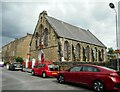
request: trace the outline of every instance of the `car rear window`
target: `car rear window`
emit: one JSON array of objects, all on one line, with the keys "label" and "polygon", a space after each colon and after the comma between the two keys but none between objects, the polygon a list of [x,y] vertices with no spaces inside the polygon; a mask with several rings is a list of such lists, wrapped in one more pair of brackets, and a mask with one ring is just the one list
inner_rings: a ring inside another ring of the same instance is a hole
[{"label": "car rear window", "polygon": [[58,71],[59,70],[59,66],[58,65],[48,64],[48,67],[50,71]]},{"label": "car rear window", "polygon": [[113,69],[107,67],[101,66],[102,68],[110,71],[117,71]]}]

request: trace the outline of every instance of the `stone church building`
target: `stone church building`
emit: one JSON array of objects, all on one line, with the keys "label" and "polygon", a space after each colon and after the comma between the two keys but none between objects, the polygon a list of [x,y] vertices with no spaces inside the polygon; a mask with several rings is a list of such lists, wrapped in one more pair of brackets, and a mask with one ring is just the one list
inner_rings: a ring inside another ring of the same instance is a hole
[{"label": "stone church building", "polygon": [[61,61],[68,62],[73,61],[84,62],[105,62],[106,60],[106,46],[99,40],[88,30],[83,29],[67,23],[49,16],[48,16],[46,11],[42,11],[44,12],[40,13],[38,21],[33,34],[30,44],[30,61],[33,57],[37,60],[41,60],[44,56],[45,61]]}]

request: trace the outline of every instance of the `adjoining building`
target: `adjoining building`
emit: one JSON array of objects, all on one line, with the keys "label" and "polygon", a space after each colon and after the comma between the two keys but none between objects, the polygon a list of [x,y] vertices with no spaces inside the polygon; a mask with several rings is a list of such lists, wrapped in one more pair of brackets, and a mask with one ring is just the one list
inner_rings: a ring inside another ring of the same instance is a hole
[{"label": "adjoining building", "polygon": [[35,58],[38,60],[42,60],[43,56],[46,62],[47,61],[63,61],[67,62],[71,61],[75,61],[84,62],[82,61],[89,62],[105,62],[106,60],[106,46],[94,35],[88,30],[83,29],[72,25],[62,21],[49,16],[48,16],[46,11],[42,11],[44,12],[40,13],[38,21],[33,35],[30,44],[30,55],[31,53],[30,59]]},{"label": "adjoining building", "polygon": [[17,39],[16,39],[13,41],[2,47],[2,61],[5,62],[14,62],[15,57],[19,57],[23,58],[24,62],[28,57],[29,51],[29,46],[32,36],[32,34],[27,33],[27,35],[21,38]]}]

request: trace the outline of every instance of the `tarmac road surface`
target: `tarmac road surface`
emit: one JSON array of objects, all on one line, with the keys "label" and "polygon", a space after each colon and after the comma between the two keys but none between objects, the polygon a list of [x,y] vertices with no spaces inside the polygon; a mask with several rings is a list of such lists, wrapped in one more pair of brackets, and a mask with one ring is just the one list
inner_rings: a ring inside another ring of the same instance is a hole
[{"label": "tarmac road surface", "polygon": [[77,91],[78,89],[78,92],[93,92],[93,91],[85,87],[81,87],[80,85],[70,84],[66,83],[68,84],[61,84],[57,82],[56,78],[43,78],[39,76],[32,76],[31,73],[19,71],[11,71],[6,69],[6,67],[5,67],[3,68],[2,69],[2,87],[0,85],[0,87],[3,90],[27,90],[31,91],[30,90],[54,90],[56,92],[58,91],[56,90],[61,90],[59,91],[64,90],[61,92],[65,92],[65,89],[67,92],[67,90],[69,91],[70,90],[74,92],[75,90]]}]

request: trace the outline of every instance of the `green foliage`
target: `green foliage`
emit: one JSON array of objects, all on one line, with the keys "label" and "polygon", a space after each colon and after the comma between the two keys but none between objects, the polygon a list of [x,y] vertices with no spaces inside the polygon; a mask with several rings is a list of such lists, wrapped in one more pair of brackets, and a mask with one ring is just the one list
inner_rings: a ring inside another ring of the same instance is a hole
[{"label": "green foliage", "polygon": [[10,62],[9,61],[5,61],[4,64],[5,65],[10,64]]},{"label": "green foliage", "polygon": [[108,53],[110,54],[114,54],[114,51],[112,47],[111,47],[109,48],[108,49]]},{"label": "green foliage", "polygon": [[20,62],[21,63],[25,61],[20,57],[17,57],[15,58],[16,62]]}]

